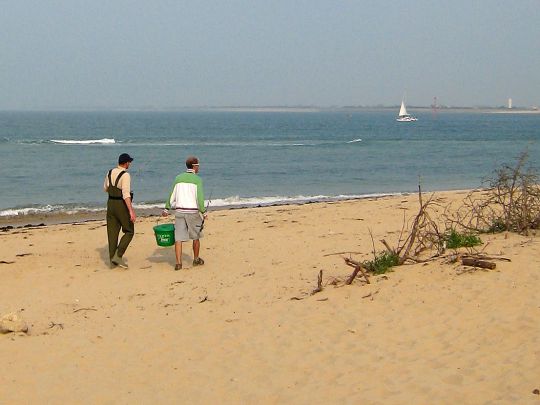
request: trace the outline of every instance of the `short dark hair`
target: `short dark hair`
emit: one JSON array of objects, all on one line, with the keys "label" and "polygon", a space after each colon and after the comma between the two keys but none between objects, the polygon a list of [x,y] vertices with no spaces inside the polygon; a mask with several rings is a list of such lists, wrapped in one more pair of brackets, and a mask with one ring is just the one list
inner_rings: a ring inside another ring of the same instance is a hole
[{"label": "short dark hair", "polygon": [[194,156],[189,156],[186,160],[186,166],[188,169],[192,169],[194,165],[198,165],[199,163],[198,158]]}]

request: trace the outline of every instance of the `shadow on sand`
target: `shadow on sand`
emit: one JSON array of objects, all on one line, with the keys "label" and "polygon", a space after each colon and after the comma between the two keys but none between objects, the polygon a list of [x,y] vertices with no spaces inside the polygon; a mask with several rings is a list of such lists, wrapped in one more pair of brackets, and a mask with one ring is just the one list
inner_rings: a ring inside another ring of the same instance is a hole
[{"label": "shadow on sand", "polygon": [[[159,264],[164,263],[172,267],[174,267],[176,263],[174,248],[174,246],[165,248],[161,247],[156,248],[151,256],[147,260],[152,263]],[[183,253],[182,256],[182,261],[185,265],[186,262],[189,263],[193,260],[191,256],[187,254]]]}]

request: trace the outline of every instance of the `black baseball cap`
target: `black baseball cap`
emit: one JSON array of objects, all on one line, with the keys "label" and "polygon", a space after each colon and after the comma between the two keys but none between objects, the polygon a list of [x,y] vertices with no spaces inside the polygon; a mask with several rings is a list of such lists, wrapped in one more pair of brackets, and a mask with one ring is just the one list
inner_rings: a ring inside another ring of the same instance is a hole
[{"label": "black baseball cap", "polygon": [[129,154],[125,153],[124,153],[120,155],[118,159],[118,164],[123,164],[128,162],[132,162],[133,160],[133,159]]}]

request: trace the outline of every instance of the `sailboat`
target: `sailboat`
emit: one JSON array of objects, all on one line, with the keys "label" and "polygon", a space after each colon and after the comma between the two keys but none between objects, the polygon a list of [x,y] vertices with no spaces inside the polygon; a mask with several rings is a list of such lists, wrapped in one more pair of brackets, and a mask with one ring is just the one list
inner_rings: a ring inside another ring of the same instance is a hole
[{"label": "sailboat", "polygon": [[395,119],[400,122],[408,122],[417,121],[417,118],[414,117],[408,114],[405,105],[405,104],[403,99],[401,105],[398,117]]}]

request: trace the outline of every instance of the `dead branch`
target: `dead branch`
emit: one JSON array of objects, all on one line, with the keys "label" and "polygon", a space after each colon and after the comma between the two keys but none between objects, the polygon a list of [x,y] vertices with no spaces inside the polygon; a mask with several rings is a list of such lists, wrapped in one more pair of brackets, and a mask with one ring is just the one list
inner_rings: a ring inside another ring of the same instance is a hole
[{"label": "dead branch", "polygon": [[505,257],[499,256],[490,256],[482,254],[476,254],[474,255],[463,255],[464,258],[470,258],[482,260],[498,260],[507,262],[511,262],[511,259]]},{"label": "dead branch", "polygon": [[391,254],[395,254],[395,252],[389,245],[385,239],[380,240],[380,242],[386,247],[387,251]]},{"label": "dead branch", "polygon": [[379,290],[374,291],[376,292],[371,292],[368,294],[361,297],[362,299],[367,298],[371,298],[372,301],[374,296],[375,295],[379,293]]},{"label": "dead branch", "polygon": [[320,270],[319,274],[318,275],[317,288],[316,288],[312,291],[310,295],[313,295],[323,290],[322,282],[323,270]]},{"label": "dead branch", "polygon": [[362,254],[363,252],[345,251],[343,252],[329,253],[322,256],[324,257],[336,255],[351,254]]},{"label": "dead branch", "polygon": [[73,311],[73,313],[75,313],[81,311],[97,311],[97,309],[95,308],[80,308]]},{"label": "dead branch", "polygon": [[[401,243],[401,235],[396,249],[392,249],[387,243],[383,242],[388,251],[398,254],[398,265],[402,265],[408,260],[415,262],[420,261],[419,257],[424,251],[436,248],[439,254],[442,253],[441,248],[441,240],[442,236],[437,224],[432,218],[429,211],[436,206],[440,205],[440,200],[435,199],[433,193],[425,202],[422,195],[421,186],[418,186],[420,207],[418,213],[412,220],[412,225],[407,237]],[[403,229],[407,229],[404,225]]]},{"label": "dead branch", "polygon": [[462,258],[462,264],[467,266],[483,268],[491,269],[495,269],[497,265],[493,262],[486,261],[473,258]]},{"label": "dead branch", "polygon": [[363,268],[362,264],[353,260],[348,258],[344,258],[345,263],[349,266],[354,267],[354,271],[353,272],[347,280],[345,284],[349,285],[353,282],[359,272],[361,273],[365,280],[367,284],[370,284],[369,278]]},{"label": "dead branch", "polygon": [[479,194],[477,190],[470,193],[465,199],[457,211],[446,215],[448,225],[474,231],[495,232],[509,231],[527,235],[530,229],[540,229],[540,177],[537,171],[525,166],[529,153],[525,151],[518,156],[515,166],[505,165],[494,171],[492,177],[484,181],[485,188],[483,193]]}]

